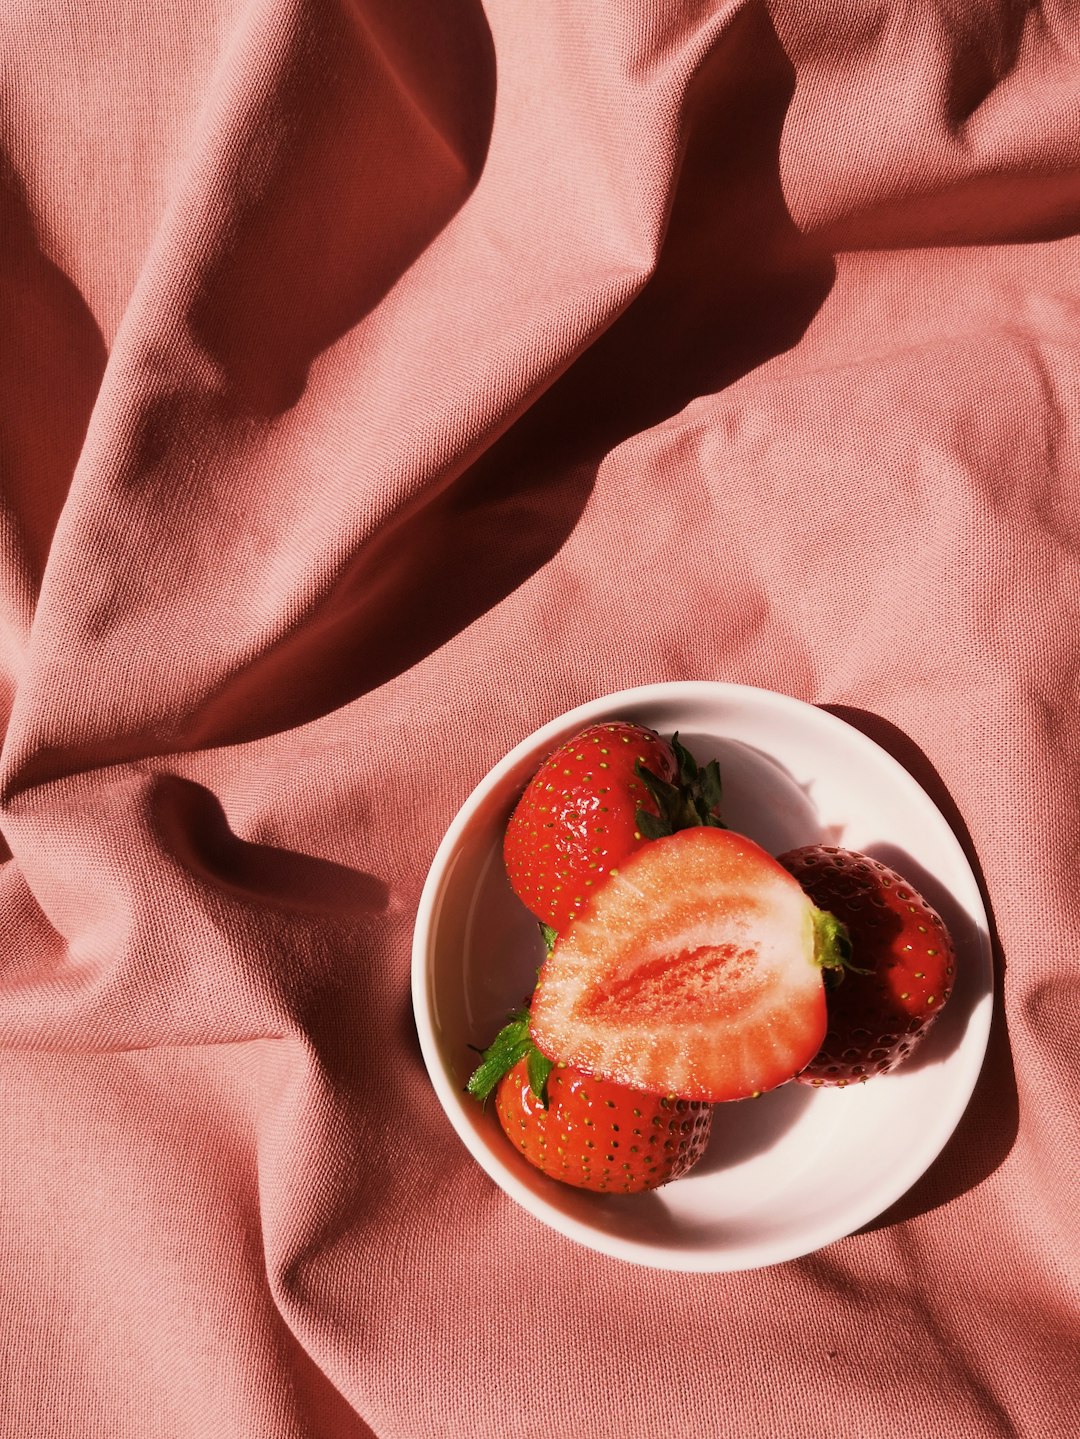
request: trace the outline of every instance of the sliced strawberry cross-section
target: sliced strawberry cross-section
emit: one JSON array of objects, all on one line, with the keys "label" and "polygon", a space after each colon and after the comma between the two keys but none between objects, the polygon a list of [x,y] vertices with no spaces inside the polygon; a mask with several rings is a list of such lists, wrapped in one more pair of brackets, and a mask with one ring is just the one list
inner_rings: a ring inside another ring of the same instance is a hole
[{"label": "sliced strawberry cross-section", "polygon": [[730,831],[696,826],[644,844],[597,893],[588,909],[566,927],[542,969],[531,1006],[530,1030],[537,1047],[551,1058],[603,1078],[656,1093],[714,1102],[749,1097],[792,1079],[818,1052],[827,1026],[822,966],[842,964],[843,926],[817,909],[794,878],[753,841]]}]

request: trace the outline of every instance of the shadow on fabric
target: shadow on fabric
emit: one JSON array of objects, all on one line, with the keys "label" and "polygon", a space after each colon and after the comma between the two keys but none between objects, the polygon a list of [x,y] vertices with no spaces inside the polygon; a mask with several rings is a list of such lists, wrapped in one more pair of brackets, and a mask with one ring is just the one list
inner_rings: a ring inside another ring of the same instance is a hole
[{"label": "shadow on fabric", "polygon": [[275,38],[283,72],[268,77],[244,124],[245,142],[234,153],[228,194],[243,197],[228,223],[232,242],[215,254],[192,305],[189,319],[197,339],[223,373],[226,408],[243,415],[275,416],[295,404],[305,388],[310,362],[368,314],[463,204],[483,169],[494,116],[495,60],[493,43],[479,0],[429,5],[424,16],[391,0],[367,0],[364,5],[303,6],[288,42]]},{"label": "shadow on fabric", "polygon": [[[984,108],[1038,49],[1047,32],[1047,21],[1039,5],[994,6],[992,12],[953,16],[956,27],[944,57],[942,96],[948,130],[968,154],[982,152],[981,168],[967,175],[941,177],[931,188],[907,190],[863,207],[823,229],[819,237],[835,251],[915,249],[923,247],[1042,243],[1080,233],[1080,173],[1063,147],[1060,161],[1001,164],[997,157],[1004,145],[1016,145],[1025,125],[1013,112],[1007,122],[998,111],[999,134],[991,145],[985,126],[977,140],[970,132]],[[1044,133],[1052,132],[1054,120],[1048,113],[1041,120]]]},{"label": "shadow on fabric", "polygon": [[[559,551],[584,511],[602,458],[622,441],[673,416],[697,396],[715,393],[797,342],[829,293],[834,274],[831,257],[797,230],[784,202],[779,169],[780,137],[794,87],[794,74],[764,7],[743,11],[724,34],[692,82],[687,104],[684,156],[659,261],[647,286],[604,335],[478,461],[421,509],[366,544],[323,609],[301,632],[231,682],[198,742],[253,738],[319,717],[407,671],[513,592]],[[317,336],[311,323],[303,341],[308,350]],[[302,687],[289,682],[299,668],[305,676]],[[215,294],[227,286],[222,273]]]},{"label": "shadow on fabric", "polygon": [[[468,472],[385,542],[413,562],[393,568],[379,543],[360,559],[352,584],[363,599],[349,625],[348,641],[357,659],[352,679],[368,690],[412,666],[503,599],[555,555],[572,532],[590,496],[600,461],[616,445],[676,414],[698,395],[715,393],[797,342],[829,291],[833,277],[832,260],[799,234],[785,206],[779,175],[779,141],[795,77],[764,9],[744,12],[723,37],[693,81],[687,108],[685,155],[657,268],[647,286],[615,323]],[[398,617],[391,630],[384,624],[387,612]]]},{"label": "shadow on fabric", "polygon": [[[1003,986],[1004,958],[975,848],[958,807],[928,757],[901,729],[874,713],[843,705],[824,705],[824,709],[861,731],[887,751],[916,779],[946,819],[960,843],[978,883],[987,912],[994,969],[994,1009],[987,1051],[974,1094],[956,1130],[940,1155],[923,1177],[893,1206],[865,1229],[876,1229],[922,1215],[972,1189],[994,1172],[1008,1157],[1019,1130],[1019,1100],[1005,1014]],[[949,920],[946,907],[925,875],[909,874],[912,881]],[[899,867],[903,861],[882,851],[876,856]]]},{"label": "shadow on fabric", "polygon": [[[52,538],[79,457],[107,359],[106,343],[77,285],[45,254],[22,179],[7,155],[0,150],[0,495],[5,573],[3,620],[14,637],[29,631]],[[21,664],[18,659],[0,651],[0,738],[6,730]],[[0,863],[12,857],[6,839],[0,834]]]},{"label": "shadow on fabric", "polygon": [[233,831],[218,798],[203,785],[176,775],[162,775],[156,781],[154,797],[156,823],[173,856],[190,872],[207,881],[215,889],[259,905],[324,915],[331,914],[352,918],[377,917],[385,912],[389,897],[387,884],[371,875],[325,859],[243,839]]},{"label": "shadow on fabric", "polygon": [[501,600],[556,554],[581,516],[603,457],[623,441],[670,418],[700,395],[715,393],[797,342],[831,289],[832,260],[799,234],[786,208],[779,178],[779,143],[795,78],[765,12],[751,9],[738,19],[697,74],[688,100],[686,149],[663,246],[653,278],[618,320],[478,463],[394,538],[400,550],[416,552],[420,562],[383,589],[378,611],[391,604],[402,619],[390,642],[378,624],[376,607],[366,606],[354,634],[370,688],[415,663]]},{"label": "shadow on fabric", "polygon": [[3,478],[3,506],[20,553],[4,555],[5,565],[16,568],[27,595],[27,628],[55,528],[79,456],[107,360],[106,343],[78,287],[45,253],[23,183],[8,157],[0,151],[0,472]]}]

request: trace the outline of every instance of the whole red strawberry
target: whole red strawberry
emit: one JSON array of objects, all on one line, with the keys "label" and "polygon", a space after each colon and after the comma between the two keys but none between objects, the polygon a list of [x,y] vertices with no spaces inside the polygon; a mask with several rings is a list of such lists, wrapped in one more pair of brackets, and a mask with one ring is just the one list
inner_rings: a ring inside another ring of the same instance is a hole
[{"label": "whole red strawberry", "polygon": [[844,1086],[896,1068],[920,1043],[952,992],[955,962],[952,942],[942,919],[909,882],[885,864],[856,852],[815,844],[781,855],[778,860],[799,882],[818,908],[829,912],[847,927],[851,946],[850,965],[832,982],[827,981],[827,1031],[821,1050],[796,1078],[807,1084]]},{"label": "whole red strawberry", "polygon": [[592,1191],[630,1193],[654,1189],[688,1172],[705,1151],[711,1128],[711,1109],[704,1104],[651,1094],[592,1077],[570,1066],[554,1066],[535,1050],[528,1038],[528,1011],[522,1011],[500,1032],[469,1084],[469,1091],[482,1100],[495,1088],[497,1117],[504,1132],[526,1160],[551,1178]]},{"label": "whole red strawberry", "polygon": [[537,918],[557,931],[576,918],[608,875],[647,840],[689,825],[719,824],[720,781],[715,761],[701,771],[675,737],[670,745],[650,729],[625,721],[610,721],[589,727],[559,747],[543,763],[526,788],[509,821],[504,840],[504,860],[512,889]]}]

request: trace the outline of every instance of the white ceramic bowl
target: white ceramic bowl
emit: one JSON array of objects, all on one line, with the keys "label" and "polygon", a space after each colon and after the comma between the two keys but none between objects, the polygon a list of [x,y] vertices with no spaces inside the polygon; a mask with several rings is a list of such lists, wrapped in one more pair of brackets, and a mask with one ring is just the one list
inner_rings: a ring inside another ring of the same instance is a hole
[{"label": "white ceramic bowl", "polygon": [[[947,821],[908,772],[862,733],[825,711],[773,692],[722,683],[684,682],[648,686],[607,696],[562,715],[521,742],[481,781],[456,815],[434,857],[418,908],[413,947],[413,1002],[420,1043],[434,1088],[453,1126],[476,1160],[505,1192],[551,1228],[597,1251],[653,1267],[697,1271],[737,1270],[781,1262],[814,1250],[862,1227],[899,1198],[939,1155],[970,1098],[985,1053],[992,1008],[992,965],[987,920],[976,880]],[[501,865],[502,834],[513,804],[542,759],[560,742],[595,721],[622,717],[680,737],[701,764],[716,756],[724,779],[724,821],[775,854],[804,843],[828,842],[874,855],[904,874],[943,915],[957,947],[957,977],[952,999],[912,1060],[895,1072],[843,1090],[789,1084],[760,1098],[715,1107],[710,1147],[691,1174],[652,1193],[624,1196],[592,1194],[552,1181],[528,1165],[502,1135],[491,1102],[484,1110],[463,1091],[477,1054],[531,991],[543,950],[535,922],[511,892]]]}]

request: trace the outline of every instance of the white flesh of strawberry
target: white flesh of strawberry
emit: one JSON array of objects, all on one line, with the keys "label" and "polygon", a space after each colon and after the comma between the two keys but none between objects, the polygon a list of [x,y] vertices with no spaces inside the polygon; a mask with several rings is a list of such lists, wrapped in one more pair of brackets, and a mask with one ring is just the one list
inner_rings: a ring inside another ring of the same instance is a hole
[{"label": "white flesh of strawberry", "polygon": [[797,882],[754,842],[723,829],[689,829],[646,845],[599,889],[591,904],[564,932],[543,968],[532,1004],[531,1031],[545,1054],[605,1078],[666,1095],[717,1101],[742,1098],[782,1084],[813,1058],[825,1037],[825,1002],[821,971],[814,961],[814,907]]}]

